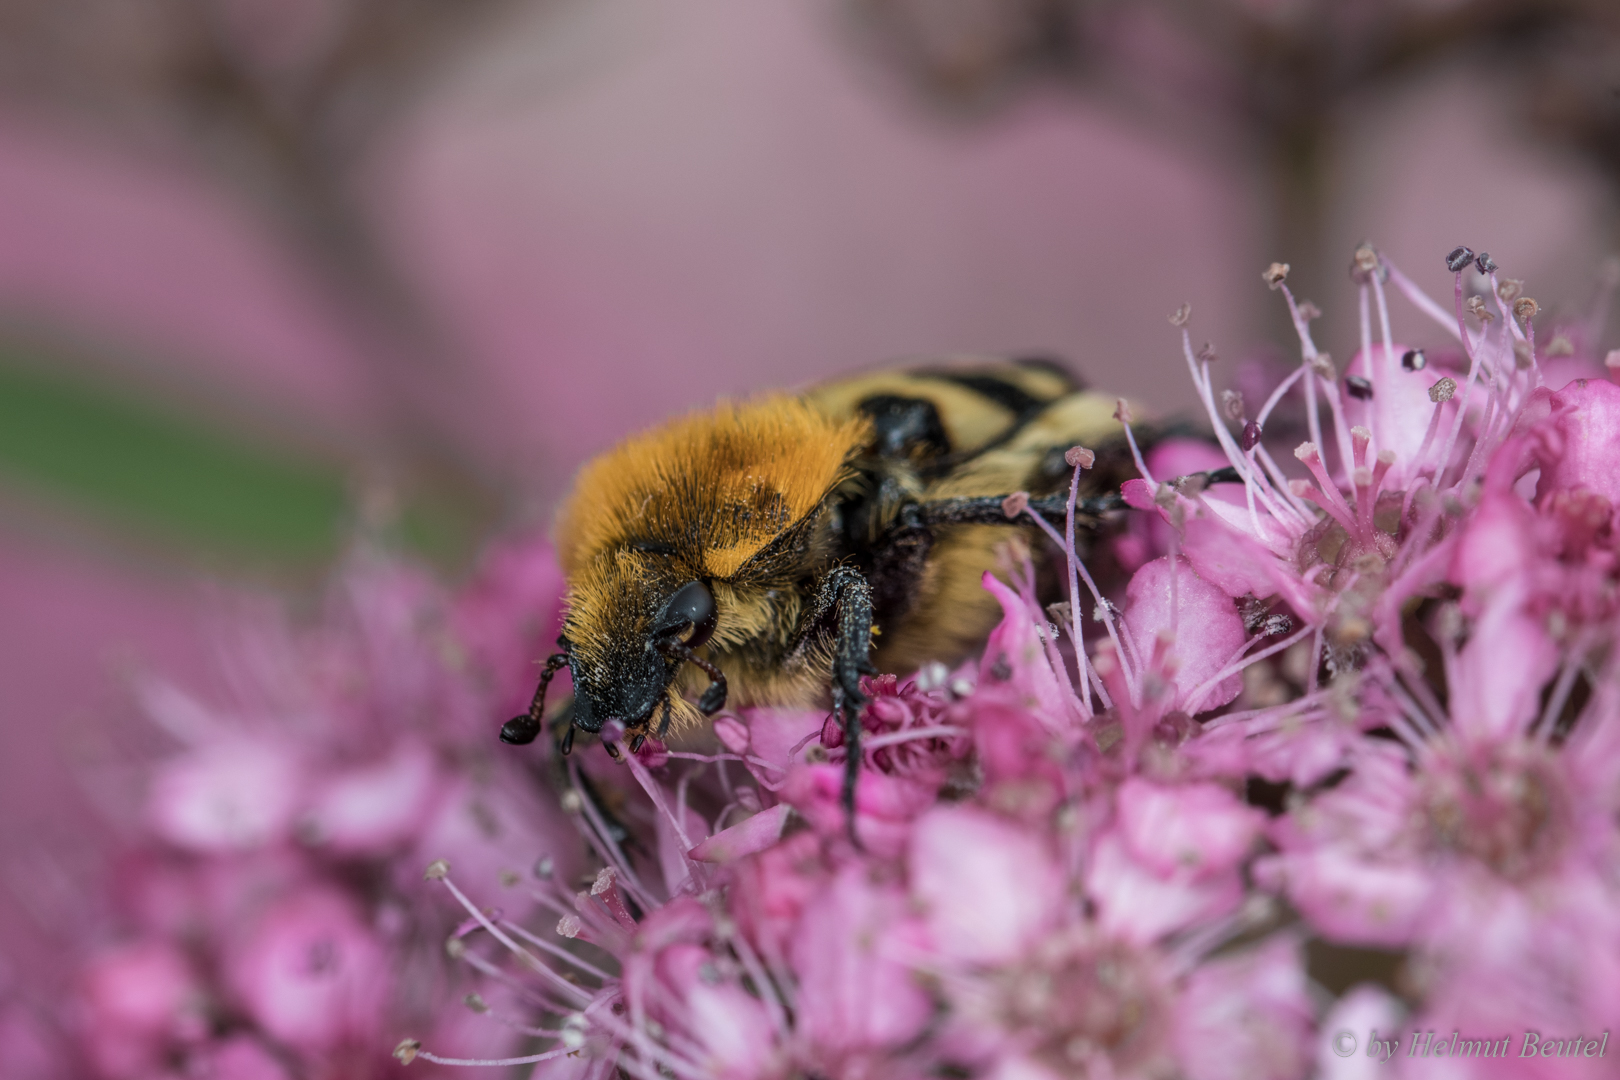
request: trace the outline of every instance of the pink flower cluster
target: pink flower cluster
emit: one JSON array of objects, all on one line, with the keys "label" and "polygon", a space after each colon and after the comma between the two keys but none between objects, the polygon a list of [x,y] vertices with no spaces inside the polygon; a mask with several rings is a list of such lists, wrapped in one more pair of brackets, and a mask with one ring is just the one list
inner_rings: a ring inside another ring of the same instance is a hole
[{"label": "pink flower cluster", "polygon": [[560,810],[490,738],[488,720],[523,696],[521,654],[555,632],[562,581],[544,547],[497,552],[480,580],[454,600],[418,570],[365,550],[350,557],[316,626],[298,631],[263,611],[226,623],[221,700],[207,702],[166,682],[148,681],[140,701],[172,747],[146,768],[145,792],[124,823],[133,837],[114,872],[102,910],[86,929],[67,1003],[54,1010],[55,1041],[34,1031],[40,1076],[91,1076],[107,1080],[357,1078],[391,1074],[400,1067],[388,1055],[403,1030],[431,1030],[436,1041],[474,1053],[497,1052],[519,1037],[439,1007],[457,969],[442,952],[453,919],[421,895],[420,868],[434,853],[450,849],[481,881],[514,880],[544,853],[561,873],[577,873],[582,855]]},{"label": "pink flower cluster", "polygon": [[[1483,254],[1456,250],[1450,310],[1433,301],[1370,246],[1351,265],[1360,295],[1361,347],[1342,371],[1312,340],[1315,307],[1292,296],[1281,265],[1265,273],[1294,316],[1301,359],[1253,408],[1240,391],[1216,391],[1213,353],[1193,348],[1186,308],[1171,318],[1217,442],[1170,440],[1139,451],[1123,527],[1091,542],[1037,520],[1069,600],[1042,607],[1034,552],[1010,531],[1005,576],[984,579],[1005,614],[978,661],[871,680],[853,824],[839,803],[846,744],[825,711],[760,710],[724,715],[697,741],[627,745],[614,725],[570,754],[496,746],[493,723],[521,706],[553,623],[561,582],[543,544],[507,547],[454,599],[394,563],[357,558],[323,627],[305,636],[263,631],[234,651],[238,705],[209,708],[167,686],[148,692],[149,709],[184,747],[157,767],[108,942],[84,962],[74,1020],[95,1076],[369,1076],[389,1047],[407,1066],[534,1065],[534,1077],[598,1080],[983,1077],[987,1080],[1607,1075],[1605,1032],[1620,1018],[1620,690],[1613,640],[1620,603],[1620,391],[1592,352],[1593,324],[1537,331],[1537,306]],[[1399,293],[1446,336],[1428,350],[1393,340],[1386,292]],[[1076,496],[1092,454],[1069,452]]]},{"label": "pink flower cluster", "polygon": [[[825,715],[761,711],[717,721],[714,752],[594,746],[569,763],[579,815],[601,870],[581,889],[555,877],[533,891],[559,922],[536,932],[485,916],[441,862],[430,870],[469,912],[463,954],[525,989],[536,1049],[513,1058],[546,1077],[987,1077],[1280,1077],[1424,1074],[1446,1055],[1445,1076],[1584,1075],[1620,995],[1620,693],[1614,662],[1620,392],[1589,352],[1595,326],[1572,324],[1537,344],[1534,303],[1483,254],[1452,252],[1453,309],[1435,304],[1373,248],[1360,248],[1351,269],[1360,291],[1362,346],[1341,374],[1311,338],[1315,307],[1292,297],[1281,265],[1264,275],[1287,303],[1300,339],[1301,361],[1252,414],[1240,393],[1215,391],[1211,352],[1193,350],[1186,308],[1171,318],[1219,446],[1177,441],[1154,446],[1123,493],[1138,515],[1109,545],[1091,552],[1032,516],[1063,556],[1070,602],[1042,609],[1028,551],[1009,545],[1009,583],[986,576],[1006,615],[977,664],[872,681],[852,843],[837,799],[844,741]],[[1432,317],[1454,345],[1424,350],[1392,339],[1386,285]],[[1391,959],[1394,975],[1348,987],[1331,957]],[[399,1055],[444,1060],[412,1039]],[[1075,491],[1092,455],[1075,448]],[[1306,435],[1283,468],[1290,430]]]}]

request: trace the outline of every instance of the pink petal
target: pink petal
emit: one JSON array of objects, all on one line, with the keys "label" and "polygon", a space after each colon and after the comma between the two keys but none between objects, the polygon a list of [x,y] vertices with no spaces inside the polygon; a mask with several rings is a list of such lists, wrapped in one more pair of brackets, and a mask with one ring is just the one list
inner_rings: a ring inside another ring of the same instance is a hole
[{"label": "pink petal", "polygon": [[303,777],[293,751],[283,743],[234,735],[205,745],[167,764],[155,778],[148,808],[154,829],[164,840],[196,851],[217,852],[254,848],[280,840],[287,836],[301,795]]},{"label": "pink petal", "polygon": [[227,963],[228,982],[250,1015],[272,1036],[311,1054],[341,1042],[380,1038],[380,1022],[389,997],[386,956],[381,945],[363,923],[347,895],[316,886],[296,893],[269,909],[254,926],[244,928]]},{"label": "pink petal", "polygon": [[978,685],[987,686],[1003,683],[1017,690],[1023,697],[1028,708],[1055,723],[1067,715],[1067,703],[1036,631],[1038,625],[1044,625],[1044,616],[1037,623],[1037,616],[1021,596],[989,572],[983,576],[983,583],[1002,606],[1004,618],[987,640]]},{"label": "pink petal", "polygon": [[[1185,558],[1179,557],[1175,571],[1168,557],[1151,561],[1135,572],[1128,587],[1125,619],[1141,648],[1150,651],[1159,632],[1175,633],[1172,653],[1178,666],[1174,675],[1177,691],[1176,704],[1195,712],[1222,706],[1236,697],[1242,688],[1241,672],[1226,677],[1194,701],[1184,700],[1231,661],[1247,636],[1231,596],[1198,576]],[[1175,585],[1172,603],[1172,577]]]},{"label": "pink petal", "polygon": [[1316,1062],[1320,1080],[1373,1080],[1389,1072],[1388,1064],[1397,1052],[1407,1054],[1410,1050],[1410,1028],[1403,1028],[1406,1010],[1399,1000],[1383,988],[1369,983],[1354,986],[1335,1003],[1320,1025]]},{"label": "pink petal", "polygon": [[1204,963],[1193,972],[1176,1007],[1174,1042],[1188,1080],[1291,1080],[1305,1074],[1310,1057],[1310,1039],[1314,1009],[1309,996],[1299,946],[1288,938],[1275,938],[1254,950]]},{"label": "pink petal", "polygon": [[768,848],[779,840],[792,811],[790,806],[783,803],[754,815],[698,843],[688,854],[694,860],[715,863],[728,863]]},{"label": "pink petal", "polygon": [[[1387,352],[1381,344],[1375,344],[1368,350],[1358,351],[1347,366],[1345,374],[1366,378],[1374,384],[1374,395],[1369,401],[1345,395],[1343,404],[1348,424],[1364,426],[1374,433],[1373,453],[1386,449],[1395,452],[1396,458],[1385,484],[1391,490],[1402,489],[1410,482],[1415,459],[1436,407],[1428,395],[1429,387],[1440,377],[1433,368],[1407,371],[1401,361],[1409,346],[1397,344]],[[1445,405],[1442,423],[1449,422],[1457,405]],[[1438,446],[1430,446],[1431,459],[1438,452]]]},{"label": "pink petal", "polygon": [[911,836],[909,865],[912,894],[920,903],[937,952],[948,958],[975,963],[996,963],[1014,960],[1045,932],[1065,905],[1065,881],[1037,834],[974,807],[941,807],[918,819]]},{"label": "pink petal", "polygon": [[436,762],[430,750],[418,743],[406,742],[399,745],[387,760],[375,765],[342,773],[319,787],[312,798],[308,819],[316,838],[337,851],[349,853],[381,852],[409,838],[430,808],[439,791]]},{"label": "pink petal", "polygon": [[792,965],[799,977],[798,1032],[834,1075],[844,1074],[835,1064],[856,1053],[902,1045],[923,1031],[933,1012],[933,1003],[915,979],[905,959],[908,934],[904,926],[907,899],[897,888],[874,885],[864,866],[854,865],[847,868],[807,907],[792,946]]},{"label": "pink petal", "polygon": [[1086,881],[1086,894],[1097,904],[1099,925],[1107,933],[1136,945],[1145,945],[1191,925],[1231,913],[1242,901],[1243,885],[1237,874],[1227,874],[1195,882],[1184,874],[1171,881],[1134,861],[1120,835],[1110,831],[1097,841]]},{"label": "pink petal", "polygon": [[1265,821],[1265,813],[1241,803],[1228,789],[1209,782],[1166,787],[1138,778],[1131,778],[1120,787],[1118,795],[1119,830],[1136,861],[1163,876],[1186,871],[1196,879],[1225,872],[1237,866],[1253,846]]},{"label": "pink petal", "polygon": [[1436,886],[1429,871],[1413,862],[1375,862],[1336,847],[1324,846],[1310,850],[1287,853],[1264,860],[1266,873],[1275,873],[1285,887],[1290,900],[1312,926],[1332,941],[1373,946],[1402,946],[1410,942]]},{"label": "pink petal", "polygon": [[1537,505],[1543,505],[1553,492],[1584,487],[1606,496],[1611,505],[1620,505],[1620,470],[1615,467],[1620,458],[1620,387],[1606,380],[1578,379],[1549,396],[1550,414],[1531,432],[1540,445],[1541,476],[1537,486]]}]

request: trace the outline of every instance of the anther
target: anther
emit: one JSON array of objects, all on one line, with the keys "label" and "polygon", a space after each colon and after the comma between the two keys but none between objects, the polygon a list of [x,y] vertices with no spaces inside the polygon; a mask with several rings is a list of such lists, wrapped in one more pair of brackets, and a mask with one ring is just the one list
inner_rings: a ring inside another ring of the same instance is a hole
[{"label": "anther", "polygon": [[1523,296],[1515,300],[1513,306],[1513,312],[1516,319],[1522,326],[1527,323],[1539,312],[1539,304],[1532,298]]},{"label": "anther", "polygon": [[1403,368],[1408,371],[1418,371],[1426,367],[1427,363],[1426,354],[1420,349],[1409,349],[1403,354],[1401,363]]},{"label": "anther", "polygon": [[1245,414],[1245,402],[1241,392],[1229,389],[1221,391],[1221,401],[1222,409],[1228,419],[1235,422],[1242,420]]},{"label": "anther", "polygon": [[1475,254],[1471,249],[1465,246],[1459,246],[1446,256],[1446,265],[1449,270],[1455,273],[1459,273],[1464,269],[1474,260]]},{"label": "anther", "polygon": [[1242,433],[1240,446],[1244,452],[1252,451],[1260,442],[1262,435],[1262,428],[1256,421],[1250,421],[1245,426]]},{"label": "anther", "polygon": [[1337,378],[1336,369],[1331,355],[1324,352],[1311,357],[1309,362],[1314,373],[1325,380],[1331,382]]},{"label": "anther", "polygon": [[1512,304],[1523,294],[1523,282],[1518,279],[1504,278],[1498,282],[1496,291],[1498,296],[1504,303]]},{"label": "anther", "polygon": [[1286,279],[1290,270],[1289,264],[1274,261],[1262,274],[1263,279],[1271,289],[1275,290],[1281,286]]},{"label": "anther", "polygon": [[1380,269],[1380,263],[1375,249],[1369,244],[1364,243],[1356,248],[1354,252],[1350,269],[1350,277],[1358,284],[1366,284],[1370,279],[1372,274]]},{"label": "anther", "polygon": [[407,1038],[400,1041],[391,1054],[404,1065],[409,1065],[417,1056],[421,1049],[421,1041],[411,1038]]},{"label": "anther", "polygon": [[1443,377],[1430,387],[1428,393],[1431,402],[1438,404],[1452,400],[1457,390],[1457,384],[1455,380],[1449,377]]},{"label": "anther", "polygon": [[424,873],[424,880],[443,880],[448,874],[450,867],[449,861],[441,858],[433,861],[429,864]]},{"label": "anther", "polygon": [[1169,317],[1169,321],[1173,326],[1182,327],[1186,325],[1190,317],[1192,307],[1190,303],[1182,303]]},{"label": "anther", "polygon": [[1096,458],[1094,452],[1081,446],[1073,446],[1066,451],[1064,457],[1067,464],[1072,468],[1090,469],[1094,466]]},{"label": "anther", "polygon": [[607,740],[603,740],[603,746],[610,758],[616,761],[621,760],[621,754],[616,743]]},{"label": "anther", "polygon": [[1004,498],[1001,505],[1002,512],[1006,518],[1010,520],[1015,519],[1026,510],[1029,503],[1029,496],[1027,492],[1017,491]]},{"label": "anther", "polygon": [[1465,305],[1468,311],[1483,323],[1494,319],[1494,314],[1490,311],[1482,297],[1478,296],[1470,296]]},{"label": "anther", "polygon": [[1259,629],[1264,636],[1275,637],[1284,635],[1292,631],[1293,627],[1292,619],[1284,614],[1276,614],[1268,617],[1262,622]]},{"label": "anther", "polygon": [[1322,316],[1322,312],[1320,308],[1311,301],[1307,299],[1301,301],[1296,305],[1301,319],[1307,322],[1314,321]]},{"label": "anther", "polygon": [[1215,362],[1218,358],[1217,354],[1211,342],[1205,342],[1196,353],[1196,359],[1202,363],[1207,364]]},{"label": "anther", "polygon": [[637,754],[645,742],[646,737],[645,733],[638,733],[632,737],[629,746],[630,754]]},{"label": "anther", "polygon": [[1487,252],[1480,252],[1476,257],[1474,261],[1476,267],[1480,274],[1488,276],[1499,267]]},{"label": "anther", "polygon": [[1346,390],[1351,396],[1361,400],[1369,400],[1373,398],[1374,394],[1373,384],[1364,377],[1352,375],[1345,379]]}]

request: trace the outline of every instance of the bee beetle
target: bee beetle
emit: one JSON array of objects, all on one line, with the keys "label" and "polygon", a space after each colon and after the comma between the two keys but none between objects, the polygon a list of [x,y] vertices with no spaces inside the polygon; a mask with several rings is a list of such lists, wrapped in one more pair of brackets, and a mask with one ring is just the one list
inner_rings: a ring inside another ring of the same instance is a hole
[{"label": "bee beetle", "polygon": [[[565,665],[571,674],[576,704],[561,746],[566,754],[576,729],[596,733],[612,718],[623,722],[634,752],[649,733],[715,713],[726,705],[830,705],[841,714],[848,754],[843,799],[850,810],[860,759],[861,676],[881,669],[904,673],[931,659],[955,663],[978,648],[1000,617],[998,603],[980,585],[1009,529],[1034,530],[1008,519],[1002,504],[1014,492],[1027,492],[1029,509],[1059,523],[1066,518],[1069,468],[1062,455],[1073,445],[1120,441],[1115,399],[1083,390],[1072,376],[1051,361],[1027,360],[972,366],[874,373],[825,384],[796,397],[774,396],[697,413],[631,438],[585,466],[559,518],[555,539],[569,588],[560,652],[547,659],[529,711],[505,723],[500,738],[521,745],[539,736],[548,682]],[[1076,521],[1092,523],[1122,503],[1111,492],[1081,500]]]}]

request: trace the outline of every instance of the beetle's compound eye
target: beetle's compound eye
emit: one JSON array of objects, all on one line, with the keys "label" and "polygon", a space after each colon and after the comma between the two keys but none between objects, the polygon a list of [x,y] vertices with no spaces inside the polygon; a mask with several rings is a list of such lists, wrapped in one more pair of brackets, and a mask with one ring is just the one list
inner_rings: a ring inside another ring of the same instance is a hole
[{"label": "beetle's compound eye", "polygon": [[658,622],[659,629],[655,636],[660,641],[678,640],[688,648],[696,648],[707,642],[716,628],[717,613],[712,593],[703,581],[692,581],[678,589],[666,604]]}]

